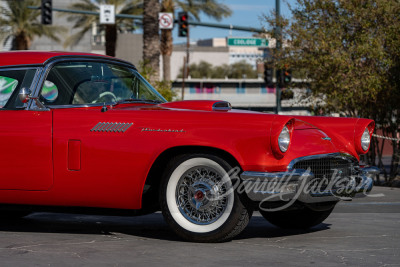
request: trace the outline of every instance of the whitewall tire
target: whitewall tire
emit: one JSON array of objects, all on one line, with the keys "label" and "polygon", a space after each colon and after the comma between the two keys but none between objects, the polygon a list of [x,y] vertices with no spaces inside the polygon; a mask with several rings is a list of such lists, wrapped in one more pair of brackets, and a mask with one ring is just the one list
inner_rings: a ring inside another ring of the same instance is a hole
[{"label": "whitewall tire", "polygon": [[183,155],[172,160],[169,165],[164,175],[160,190],[160,196],[161,206],[164,217],[167,222],[175,232],[186,240],[200,242],[219,242],[229,240],[241,232],[247,224],[251,216],[251,212],[250,208],[245,206],[236,192],[233,187],[231,179],[228,174],[231,167],[227,162],[220,158],[212,155],[202,154],[195,154],[191,155]]}]

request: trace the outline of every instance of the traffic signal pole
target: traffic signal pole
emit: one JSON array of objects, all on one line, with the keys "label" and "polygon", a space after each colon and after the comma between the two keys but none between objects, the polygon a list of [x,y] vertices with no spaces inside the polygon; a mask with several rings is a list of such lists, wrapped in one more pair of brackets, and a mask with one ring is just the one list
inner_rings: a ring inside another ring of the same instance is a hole
[{"label": "traffic signal pole", "polygon": [[[231,25],[216,23],[208,23],[204,22],[192,21],[191,20],[187,22],[189,25],[205,27],[211,27],[213,28],[224,29],[242,31],[250,32],[263,33],[265,32],[265,30],[261,28],[248,27],[235,25]],[[85,14],[90,15],[99,16],[99,12],[91,11],[76,10],[57,8],[53,7],[52,10],[56,12],[68,13],[75,14]],[[118,18],[125,18],[135,20],[142,20],[144,16],[140,15],[120,14],[116,14],[115,17]],[[30,6],[27,8],[32,9],[41,9],[41,6]],[[178,20],[174,20],[174,23],[178,23]]]},{"label": "traffic signal pole", "polygon": [[[282,44],[281,42],[282,40],[280,22],[280,0],[275,0],[276,10],[276,24],[275,28],[276,34],[276,52],[279,56],[279,52],[281,49]],[[278,114],[281,110],[281,87],[280,89],[282,78],[282,71],[276,71],[276,112],[274,113]]]},{"label": "traffic signal pole", "polygon": [[187,31],[187,37],[186,54],[186,74],[188,78],[189,75],[189,64],[190,60],[189,62],[190,48],[190,31],[188,26]]},{"label": "traffic signal pole", "polygon": [[178,13],[178,36],[181,37],[186,37],[186,55],[184,58],[183,70],[182,91],[182,100],[184,100],[185,80],[187,77],[188,79],[189,71],[189,60],[190,40],[190,35],[188,19],[189,20],[188,12],[184,11]]}]

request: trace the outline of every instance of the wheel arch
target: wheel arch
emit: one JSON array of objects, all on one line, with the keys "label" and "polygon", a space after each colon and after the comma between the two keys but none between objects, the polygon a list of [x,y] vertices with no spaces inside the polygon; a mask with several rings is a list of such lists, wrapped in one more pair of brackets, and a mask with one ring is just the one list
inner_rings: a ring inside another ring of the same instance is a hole
[{"label": "wheel arch", "polygon": [[232,166],[241,168],[241,167],[237,159],[231,154],[225,150],[213,147],[203,146],[179,146],[166,149],[160,154],[153,163],[147,175],[142,191],[141,205],[144,212],[148,211],[147,213],[153,212],[159,209],[158,202],[159,204],[159,187],[162,177],[164,171],[167,165],[171,160],[177,156],[187,154],[208,154],[220,157],[226,161]]}]

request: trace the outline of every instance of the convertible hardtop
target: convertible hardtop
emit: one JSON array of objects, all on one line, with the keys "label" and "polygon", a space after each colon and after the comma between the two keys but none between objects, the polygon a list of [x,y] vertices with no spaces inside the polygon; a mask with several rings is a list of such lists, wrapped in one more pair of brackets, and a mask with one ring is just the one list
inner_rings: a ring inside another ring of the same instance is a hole
[{"label": "convertible hardtop", "polygon": [[[67,57],[92,57],[108,59],[112,59],[122,61],[109,56],[91,53],[75,52],[48,51],[11,51],[7,52],[0,52],[0,67],[10,66],[33,65],[41,65],[54,58]],[[123,61],[125,63],[131,63]]]}]

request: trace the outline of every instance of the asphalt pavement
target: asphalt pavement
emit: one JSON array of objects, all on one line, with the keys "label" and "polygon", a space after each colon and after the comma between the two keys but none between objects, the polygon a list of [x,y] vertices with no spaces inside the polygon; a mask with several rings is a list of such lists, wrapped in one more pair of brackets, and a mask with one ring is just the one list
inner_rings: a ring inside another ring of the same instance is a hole
[{"label": "asphalt pavement", "polygon": [[218,244],[204,244],[184,242],[175,236],[164,222],[160,213],[136,217],[89,216],[72,214],[36,213],[14,222],[0,222],[0,266],[182,266],[305,266],[400,266],[400,188],[375,187],[372,192],[372,196],[338,204],[331,216],[322,224],[306,231],[282,230],[268,223],[259,213],[255,213],[248,226],[243,233],[230,242]]}]

